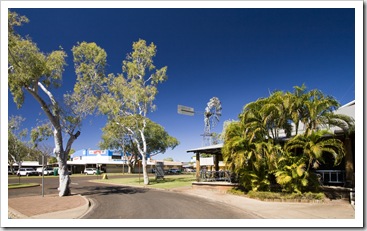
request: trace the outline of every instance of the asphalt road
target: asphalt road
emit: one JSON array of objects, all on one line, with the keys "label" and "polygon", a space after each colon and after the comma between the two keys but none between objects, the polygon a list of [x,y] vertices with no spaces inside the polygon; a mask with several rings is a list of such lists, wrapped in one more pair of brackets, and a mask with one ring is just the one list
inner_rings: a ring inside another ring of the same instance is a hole
[{"label": "asphalt road", "polygon": [[[123,186],[118,186],[89,182],[92,179],[96,179],[96,176],[83,176],[71,175],[71,193],[80,194],[86,197],[92,202],[92,206],[89,212],[82,218],[89,219],[243,219],[250,218],[248,219],[258,218],[249,211],[242,210],[220,202],[216,202],[203,198],[170,191],[142,188]],[[41,195],[42,191],[41,186],[28,188],[8,190],[9,194],[9,198],[14,197],[37,195]],[[58,181],[58,177],[52,177],[46,176],[44,179],[44,194],[57,194]],[[21,182],[41,183],[41,177],[21,177]],[[9,177],[9,183],[14,183],[18,182],[18,177]]]}]

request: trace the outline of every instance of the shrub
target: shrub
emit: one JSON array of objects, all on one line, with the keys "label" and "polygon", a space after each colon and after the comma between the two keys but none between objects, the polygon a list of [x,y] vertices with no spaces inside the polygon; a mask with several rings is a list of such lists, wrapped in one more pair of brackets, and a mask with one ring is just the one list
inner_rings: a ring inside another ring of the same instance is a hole
[{"label": "shrub", "polygon": [[245,195],[250,198],[255,199],[263,200],[268,199],[272,200],[277,199],[282,199],[307,200],[322,200],[326,199],[324,193],[314,193],[310,192],[304,193],[287,193],[273,192],[253,191],[249,191],[246,195],[245,192],[237,188],[238,189],[232,189],[227,192],[234,194],[235,195]]}]

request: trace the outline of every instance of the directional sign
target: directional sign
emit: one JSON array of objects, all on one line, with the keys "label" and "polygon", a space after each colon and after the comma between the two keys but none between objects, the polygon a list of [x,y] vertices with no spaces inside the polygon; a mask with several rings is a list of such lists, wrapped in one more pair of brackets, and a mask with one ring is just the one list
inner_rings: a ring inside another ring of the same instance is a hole
[{"label": "directional sign", "polygon": [[180,114],[192,116],[194,115],[194,108],[189,107],[180,105],[178,105],[178,113]]}]

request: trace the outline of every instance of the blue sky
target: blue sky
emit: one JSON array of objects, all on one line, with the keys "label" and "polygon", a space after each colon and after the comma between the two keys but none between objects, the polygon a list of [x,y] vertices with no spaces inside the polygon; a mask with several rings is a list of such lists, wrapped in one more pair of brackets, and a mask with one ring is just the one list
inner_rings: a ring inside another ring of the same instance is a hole
[{"label": "blue sky", "polygon": [[[189,161],[192,154],[185,151],[202,146],[202,135],[204,128],[203,115],[199,113],[193,117],[177,114],[177,104],[193,107],[197,111],[204,111],[207,103],[214,95],[221,100],[223,108],[221,122],[212,130],[220,134],[224,120],[236,119],[244,105],[261,97],[267,97],[272,90],[292,91],[293,86],[305,84],[310,89],[316,88],[328,95],[334,96],[342,105],[355,99],[355,9],[237,9],[66,9],[31,9],[14,9],[17,13],[28,16],[30,22],[17,30],[24,35],[29,34],[43,52],[49,52],[62,46],[68,54],[68,65],[63,76],[64,86],[56,91],[59,96],[72,89],[75,79],[71,49],[79,41],[95,42],[107,51],[108,73],[120,73],[122,61],[131,50],[132,43],[140,38],[156,44],[158,52],[154,61],[157,67],[168,66],[168,81],[158,86],[159,92],[156,99],[157,110],[149,115],[152,120],[162,125],[170,134],[178,139],[181,144],[173,150],[154,158],[159,159],[171,157],[178,161]],[[81,136],[73,143],[73,148],[77,150],[84,148],[98,149],[98,144],[105,121],[104,117],[89,117],[84,121],[81,131]],[[23,115],[27,119],[24,125],[29,128],[36,125],[35,120],[44,118],[41,108],[31,96],[27,94],[23,109],[17,110],[9,92],[8,110],[9,115]]]}]

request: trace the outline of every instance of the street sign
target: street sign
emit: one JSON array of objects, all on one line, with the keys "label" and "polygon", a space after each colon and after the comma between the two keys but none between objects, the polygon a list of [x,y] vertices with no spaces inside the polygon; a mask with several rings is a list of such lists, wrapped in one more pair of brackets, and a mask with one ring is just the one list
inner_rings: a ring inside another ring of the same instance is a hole
[{"label": "street sign", "polygon": [[195,112],[194,113],[194,108],[188,107],[186,106],[178,105],[178,113],[181,114],[186,115],[193,116]]},{"label": "street sign", "polygon": [[42,155],[40,155],[38,159],[39,165],[45,166],[44,165],[45,163],[47,165],[48,156]]}]

